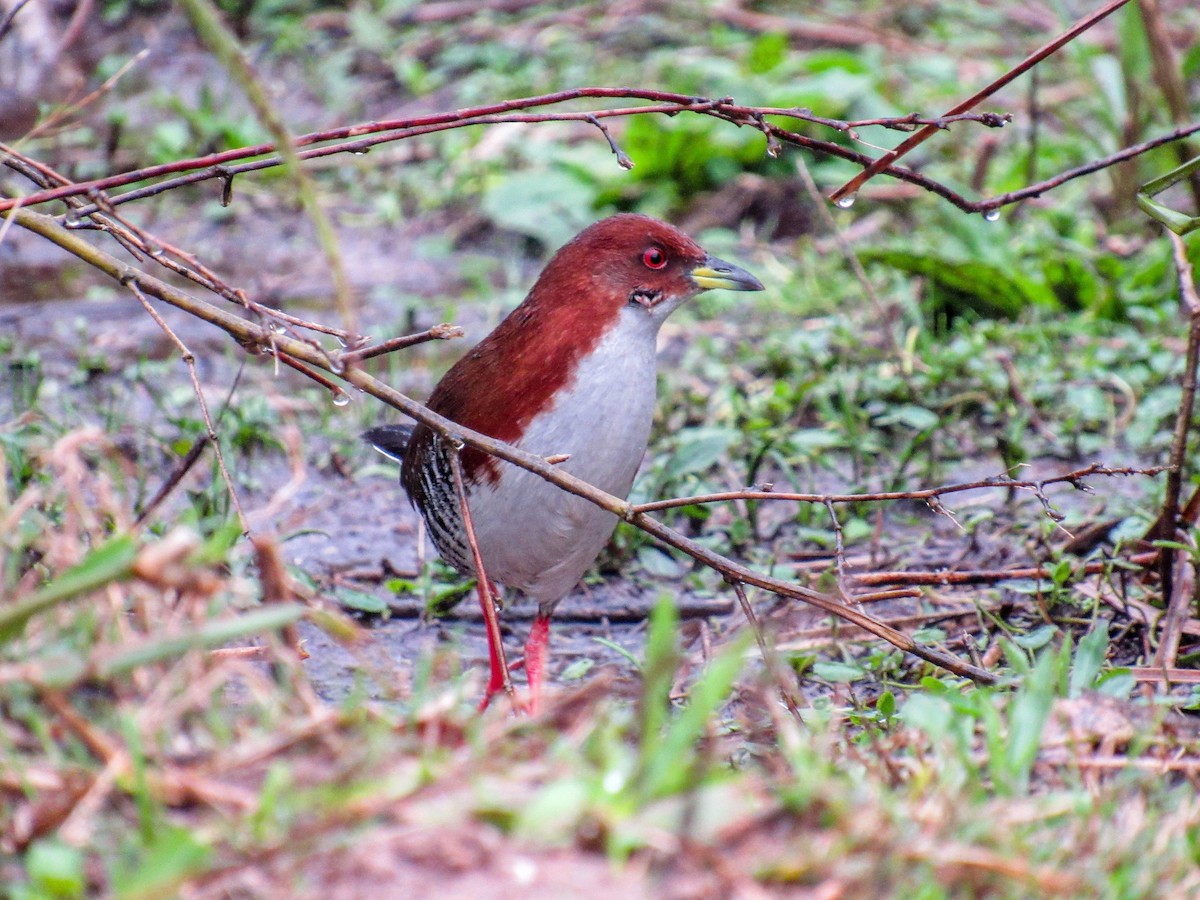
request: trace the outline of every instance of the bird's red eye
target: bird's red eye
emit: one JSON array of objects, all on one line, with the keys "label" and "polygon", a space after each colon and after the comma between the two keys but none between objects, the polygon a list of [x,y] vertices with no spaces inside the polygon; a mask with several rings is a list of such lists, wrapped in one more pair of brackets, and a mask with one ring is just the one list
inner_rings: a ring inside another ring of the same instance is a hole
[{"label": "bird's red eye", "polygon": [[667,259],[666,255],[659,247],[652,247],[644,251],[643,258],[643,262],[648,268],[655,269],[661,269],[666,265]]}]

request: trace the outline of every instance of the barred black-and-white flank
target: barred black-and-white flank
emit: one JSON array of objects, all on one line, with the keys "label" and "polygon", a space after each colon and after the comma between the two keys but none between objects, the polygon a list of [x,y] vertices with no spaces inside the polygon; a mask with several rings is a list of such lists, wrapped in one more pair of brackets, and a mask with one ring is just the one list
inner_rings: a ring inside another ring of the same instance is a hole
[{"label": "barred black-and-white flank", "polygon": [[412,501],[425,520],[431,537],[443,559],[464,575],[475,575],[475,569],[469,545],[466,540],[460,505],[455,486],[448,450],[440,436],[422,428],[423,434],[418,434],[405,457],[402,472],[402,482]]}]

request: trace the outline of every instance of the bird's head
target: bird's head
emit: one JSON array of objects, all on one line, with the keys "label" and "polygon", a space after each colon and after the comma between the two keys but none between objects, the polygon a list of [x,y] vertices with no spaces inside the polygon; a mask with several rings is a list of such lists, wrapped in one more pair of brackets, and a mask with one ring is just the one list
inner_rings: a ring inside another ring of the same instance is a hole
[{"label": "bird's head", "polygon": [[[669,314],[690,297],[708,289],[763,290],[759,281],[743,269],[709,255],[695,242],[673,226],[643,215],[622,214],[592,224],[560,249],[543,270],[525,300],[445,375],[427,402],[430,409],[465,426],[511,443],[519,443],[532,419],[554,407],[559,392],[576,378],[581,360],[615,329],[619,338],[652,337]],[[495,484],[500,472],[496,459],[470,448],[461,457],[469,482],[483,477]],[[407,459],[415,458],[413,449],[429,445],[433,432],[418,427],[406,453],[406,484],[411,496],[423,489]],[[617,340],[620,347],[635,355],[645,351],[645,341]]]},{"label": "bird's head", "polygon": [[561,304],[587,304],[598,317],[609,318],[628,306],[660,323],[685,300],[707,289],[762,291],[763,285],[746,270],[707,254],[694,240],[669,224],[644,215],[621,214],[594,223],[561,248],[544,269],[530,295],[531,300]]}]

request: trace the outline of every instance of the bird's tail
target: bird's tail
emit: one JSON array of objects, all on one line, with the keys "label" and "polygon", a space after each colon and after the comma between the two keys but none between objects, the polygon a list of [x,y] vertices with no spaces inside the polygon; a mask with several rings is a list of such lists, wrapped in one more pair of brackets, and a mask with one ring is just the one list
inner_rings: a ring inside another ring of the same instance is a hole
[{"label": "bird's tail", "polygon": [[362,433],[361,438],[386,456],[399,462],[402,461],[415,428],[413,424],[400,424],[396,425],[386,425],[372,428]]}]

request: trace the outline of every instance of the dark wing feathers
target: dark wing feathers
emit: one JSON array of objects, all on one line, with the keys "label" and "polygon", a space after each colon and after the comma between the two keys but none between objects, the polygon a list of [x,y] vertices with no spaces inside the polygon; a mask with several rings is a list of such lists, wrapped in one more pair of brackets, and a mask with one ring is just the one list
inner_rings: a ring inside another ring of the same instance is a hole
[{"label": "dark wing feathers", "polygon": [[381,453],[398,462],[402,462],[415,428],[413,424],[400,424],[398,425],[386,425],[372,428],[362,433],[362,439],[373,446]]}]

